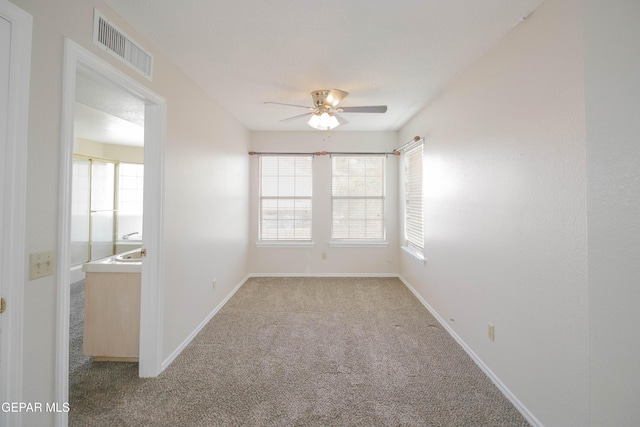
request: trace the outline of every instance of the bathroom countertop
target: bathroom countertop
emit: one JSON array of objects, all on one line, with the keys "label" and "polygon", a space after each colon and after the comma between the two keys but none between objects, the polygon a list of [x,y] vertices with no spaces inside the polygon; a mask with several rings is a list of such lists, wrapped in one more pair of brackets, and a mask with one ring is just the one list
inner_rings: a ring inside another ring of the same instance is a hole
[{"label": "bathroom countertop", "polygon": [[142,267],[142,262],[118,262],[116,259],[117,256],[121,256],[130,253],[136,252],[138,249],[131,251],[100,259],[83,264],[82,269],[83,272],[110,273],[141,273]]}]

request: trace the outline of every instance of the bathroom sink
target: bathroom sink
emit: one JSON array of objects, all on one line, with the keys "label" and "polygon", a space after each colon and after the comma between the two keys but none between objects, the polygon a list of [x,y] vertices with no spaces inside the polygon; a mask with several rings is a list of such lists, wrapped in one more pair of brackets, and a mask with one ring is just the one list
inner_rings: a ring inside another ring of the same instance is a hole
[{"label": "bathroom sink", "polygon": [[115,258],[115,262],[120,263],[118,262],[127,263],[138,263],[142,262],[142,257],[141,252],[142,251],[138,250],[136,251],[128,252],[123,254],[117,255]]}]

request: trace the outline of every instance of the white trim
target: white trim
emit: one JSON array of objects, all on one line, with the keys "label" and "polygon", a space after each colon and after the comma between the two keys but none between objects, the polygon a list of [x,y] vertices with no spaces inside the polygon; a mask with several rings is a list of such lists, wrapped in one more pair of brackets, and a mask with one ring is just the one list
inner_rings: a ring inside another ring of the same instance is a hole
[{"label": "white trim", "polygon": [[[145,165],[145,205],[155,207],[145,210],[144,243],[149,252],[143,267],[141,293],[140,349],[139,376],[157,376],[161,371],[163,318],[164,273],[162,269],[163,213],[163,178],[166,117],[166,100],[156,94],[73,41],[65,37],[63,79],[60,167],[60,200],[58,234],[57,293],[57,312],[55,382],[54,395],[57,403],[62,404],[68,401],[69,318],[70,302],[70,234],[73,133],[76,69],[81,66],[104,77],[134,94],[145,101],[145,161],[149,161],[149,165]],[[64,427],[68,422],[68,412],[56,413],[55,426]],[[147,203],[147,197],[153,195],[152,203]]]},{"label": "white trim", "polygon": [[[32,16],[6,0],[0,0],[0,16],[11,23],[11,50],[8,103],[7,142],[4,163],[4,199],[2,204],[4,237],[2,240],[4,259],[0,261],[3,297],[7,300],[7,309],[3,315],[2,348],[0,371],[0,402],[22,402],[24,286],[25,282],[25,223],[26,201],[28,127],[29,113],[29,94],[32,36]],[[22,421],[21,414],[0,412],[0,425],[13,426],[20,426]]]},{"label": "white trim", "polygon": [[311,247],[315,246],[315,242],[311,241],[256,241],[256,247]]},{"label": "white trim", "polygon": [[373,277],[371,278],[380,277],[399,277],[398,273],[250,273],[247,277]]},{"label": "white trim", "polygon": [[[145,208],[143,214],[143,247],[147,248],[147,255],[142,266],[139,373],[140,377],[155,377],[162,372],[164,309],[164,227],[164,153],[166,137],[166,116],[167,112],[166,101],[151,92],[145,94],[146,98],[145,115],[145,143],[144,158],[145,162],[144,193],[144,205],[152,208]],[[155,103],[150,106],[149,101]]]},{"label": "white trim", "polygon": [[423,265],[426,265],[426,259],[424,258],[424,254],[420,252],[414,248],[407,246],[401,246],[401,249],[407,253],[416,261]]},{"label": "white trim", "polygon": [[213,310],[188,336],[169,356],[162,364],[162,370],[166,369],[175,359],[191,342],[208,322],[218,313],[221,308],[223,308],[230,299],[244,284],[251,276],[247,275],[241,281],[225,298],[221,303],[216,306]]},{"label": "white trim", "polygon": [[78,265],[73,267],[70,269],[70,283],[75,283],[77,282],[85,279],[85,274],[82,270],[82,265]]},{"label": "white trim", "polygon": [[329,243],[329,247],[388,247],[388,242],[386,241],[374,240],[370,241],[364,240],[330,240]]},{"label": "white trim", "polygon": [[509,389],[491,370],[481,359],[462,339],[410,284],[400,275],[397,276],[405,285],[442,326],[456,341],[471,358],[476,364],[487,376],[532,426],[536,427],[538,426],[542,427],[543,425],[524,405]]},{"label": "white trim", "polygon": [[[68,401],[69,321],[70,307],[70,285],[71,279],[70,258],[71,198],[73,139],[73,108],[75,101],[75,89],[77,53],[65,44],[63,74],[61,125],[60,172],[58,226],[57,287],[56,336],[55,384],[54,393],[55,400],[60,406]],[[68,426],[68,414],[63,412],[55,415],[55,426],[60,427]]]}]

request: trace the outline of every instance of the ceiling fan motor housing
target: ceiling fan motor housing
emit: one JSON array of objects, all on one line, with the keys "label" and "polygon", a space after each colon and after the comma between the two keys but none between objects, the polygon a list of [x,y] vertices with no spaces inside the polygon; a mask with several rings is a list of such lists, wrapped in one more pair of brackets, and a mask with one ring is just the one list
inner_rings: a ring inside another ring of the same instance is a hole
[{"label": "ceiling fan motor housing", "polygon": [[326,106],[331,108],[335,108],[340,102],[348,93],[337,89],[333,89],[331,90],[316,90],[311,92],[312,99],[315,107]]}]

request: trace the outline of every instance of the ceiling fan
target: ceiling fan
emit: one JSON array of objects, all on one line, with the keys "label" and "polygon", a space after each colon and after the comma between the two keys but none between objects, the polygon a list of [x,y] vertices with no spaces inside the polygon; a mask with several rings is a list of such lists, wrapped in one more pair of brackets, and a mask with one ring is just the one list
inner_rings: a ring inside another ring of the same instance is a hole
[{"label": "ceiling fan", "polygon": [[384,105],[378,106],[368,106],[338,107],[338,105],[349,93],[335,88],[330,90],[315,90],[310,93],[313,101],[313,106],[305,106],[301,105],[276,102],[265,102],[265,104],[273,104],[304,108],[310,111],[305,113],[281,120],[281,122],[292,120],[307,116],[311,116],[307,123],[313,128],[321,130],[329,130],[348,122],[336,113],[385,113],[388,107]]}]

